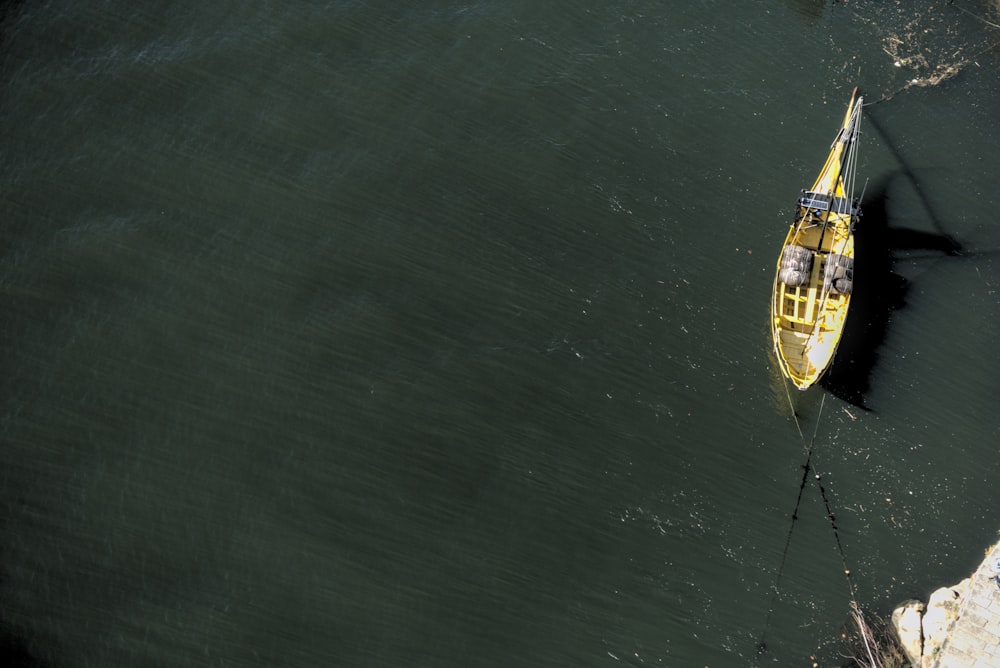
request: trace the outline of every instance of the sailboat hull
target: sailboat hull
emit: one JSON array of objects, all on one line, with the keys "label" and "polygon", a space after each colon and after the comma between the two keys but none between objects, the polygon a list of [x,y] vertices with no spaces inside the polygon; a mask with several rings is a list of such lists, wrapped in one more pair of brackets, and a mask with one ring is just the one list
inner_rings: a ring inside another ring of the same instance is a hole
[{"label": "sailboat hull", "polygon": [[817,383],[830,366],[841,339],[853,292],[854,248],[854,228],[860,216],[859,204],[852,196],[856,142],[863,100],[854,91],[844,121],[824,166],[812,188],[802,192],[796,206],[796,215],[784,242],[778,260],[773,288],[771,316],[774,347],[782,373],[799,389],[804,390]]}]

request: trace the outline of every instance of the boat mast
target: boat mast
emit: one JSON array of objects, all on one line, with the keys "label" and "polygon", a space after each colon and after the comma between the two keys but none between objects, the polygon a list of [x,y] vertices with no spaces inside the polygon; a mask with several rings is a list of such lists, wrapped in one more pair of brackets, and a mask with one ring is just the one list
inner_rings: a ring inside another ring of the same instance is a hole
[{"label": "boat mast", "polygon": [[858,133],[859,117],[864,98],[858,98],[852,111],[848,125],[842,129],[836,140],[845,144],[838,166],[836,178],[833,180],[832,191],[825,194],[830,198],[823,219],[817,251],[822,252],[822,246],[828,226],[829,217],[836,198],[837,183],[842,183],[842,177],[845,171],[844,167],[846,163],[849,180],[849,186],[844,187],[845,198],[848,202],[848,215],[853,218],[853,166],[856,160],[855,153],[855,141]]}]

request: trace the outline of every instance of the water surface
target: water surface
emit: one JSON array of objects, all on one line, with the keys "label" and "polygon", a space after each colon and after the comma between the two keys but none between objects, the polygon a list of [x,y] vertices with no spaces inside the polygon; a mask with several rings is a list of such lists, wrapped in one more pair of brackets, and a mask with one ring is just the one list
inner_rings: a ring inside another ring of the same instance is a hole
[{"label": "water surface", "polygon": [[813,463],[822,471],[860,603],[875,613],[965,576],[995,536],[998,335],[996,196],[998,83],[989,27],[965,12],[921,2],[908,9],[874,2],[614,3],[454,2],[210,3],[49,2],[10,4],[2,24],[2,393],[1,620],[8,654],[45,666],[163,665],[472,666],[750,665],[762,637],[778,666],[814,656],[836,666],[851,594],[818,487],[808,485],[774,594],[806,454],[770,353],[766,317],[774,263],[797,192],[815,177],[855,84],[874,102],[946,64],[961,72],[937,86],[913,88],[869,108],[862,144],[871,264],[867,308],[855,312],[853,347],[837,360],[841,384],[794,396],[807,440],[819,419]]}]

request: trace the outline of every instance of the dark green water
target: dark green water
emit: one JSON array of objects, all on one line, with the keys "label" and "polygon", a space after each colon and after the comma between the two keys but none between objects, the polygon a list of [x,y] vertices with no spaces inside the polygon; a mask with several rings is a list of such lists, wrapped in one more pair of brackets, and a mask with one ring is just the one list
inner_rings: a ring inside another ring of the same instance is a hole
[{"label": "dark green water", "polygon": [[[997,274],[998,66],[980,4],[787,1],[619,2],[230,2],[7,2],[2,31],[0,422],[0,630],[5,654],[27,666],[747,666],[765,636],[767,665],[837,664],[851,596],[817,486],[806,487],[776,598],[772,593],[806,456],[770,354],[766,320],[774,262],[796,194],[814,178],[855,84],[873,101],[944,64],[964,63],[959,76],[870,107],[862,143],[861,171],[869,178],[868,250],[881,266],[858,290],[870,307],[853,313],[854,345],[837,359],[854,393],[818,388],[796,398],[807,438],[820,417],[816,452],[861,604],[875,613],[965,576],[996,536],[1000,278]],[[895,67],[886,45],[926,60]]]}]

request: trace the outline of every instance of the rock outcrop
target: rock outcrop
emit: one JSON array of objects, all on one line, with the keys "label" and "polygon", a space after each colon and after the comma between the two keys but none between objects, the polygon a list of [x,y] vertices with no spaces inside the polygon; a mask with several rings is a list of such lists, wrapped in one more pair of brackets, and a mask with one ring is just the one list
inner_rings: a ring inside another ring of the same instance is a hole
[{"label": "rock outcrop", "polygon": [[904,602],[893,611],[891,621],[900,641],[903,650],[912,665],[919,666],[923,652],[922,616],[926,608],[923,602],[913,599]]},{"label": "rock outcrop", "polygon": [[940,650],[958,616],[961,602],[968,590],[971,580],[967,578],[953,587],[943,587],[932,593],[926,606],[921,602],[913,599],[904,602],[893,611],[892,624],[900,640],[905,653],[914,668],[929,668],[933,666]]}]

